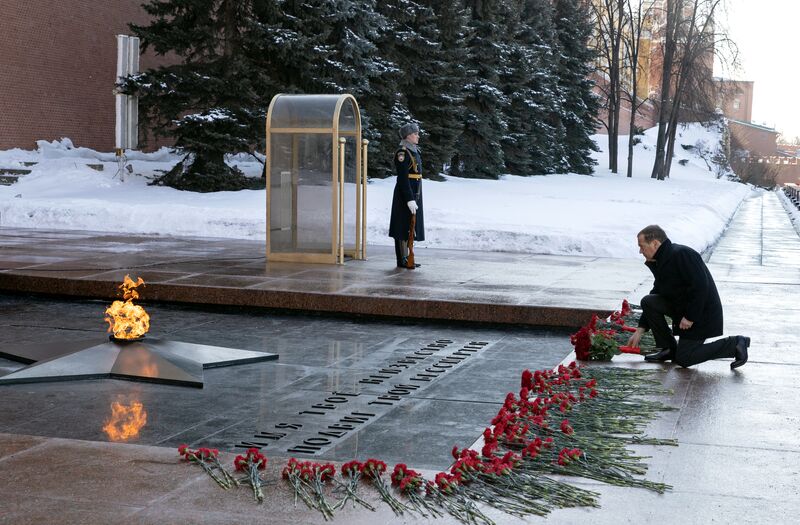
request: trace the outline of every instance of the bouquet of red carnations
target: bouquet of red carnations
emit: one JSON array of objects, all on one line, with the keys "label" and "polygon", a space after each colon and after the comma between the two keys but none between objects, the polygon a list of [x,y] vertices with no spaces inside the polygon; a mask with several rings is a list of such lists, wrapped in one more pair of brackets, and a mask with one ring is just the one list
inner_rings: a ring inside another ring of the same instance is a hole
[{"label": "bouquet of red carnations", "polygon": [[613,313],[605,320],[600,320],[597,315],[593,315],[589,323],[570,336],[570,341],[574,346],[577,359],[584,360],[610,361],[616,355],[623,353],[641,354],[638,347],[623,346],[623,344],[637,328],[625,325],[625,320],[631,313],[631,309],[627,300],[623,300],[621,309]]}]

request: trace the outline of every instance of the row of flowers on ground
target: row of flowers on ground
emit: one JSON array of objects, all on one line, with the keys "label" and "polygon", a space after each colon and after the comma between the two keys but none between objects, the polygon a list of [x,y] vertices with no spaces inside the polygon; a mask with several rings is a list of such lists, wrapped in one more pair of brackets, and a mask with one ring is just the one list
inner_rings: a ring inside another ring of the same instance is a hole
[{"label": "row of flowers on ground", "polygon": [[[522,371],[519,393],[508,393],[501,408],[483,433],[483,444],[480,450],[452,448],[454,462],[448,471],[440,472],[430,481],[403,463],[396,464],[385,480],[389,466],[379,459],[346,462],[337,469],[334,464],[290,459],[282,469],[282,477],[293,488],[296,504],[300,501],[330,519],[337,510],[349,504],[371,510],[376,508],[359,494],[359,487],[365,483],[373,487],[396,514],[413,513],[426,517],[437,517],[447,513],[465,523],[494,523],[487,512],[489,506],[514,515],[545,515],[553,509],[578,506],[598,506],[597,493],[551,477],[555,475],[579,476],[621,486],[639,487],[660,492],[671,487],[642,478],[647,470],[642,458],[629,450],[628,444],[676,445],[675,440],[646,437],[643,429],[659,412],[672,409],[651,397],[667,393],[652,376],[653,371],[581,366],[573,362],[553,370]],[[269,460],[256,448],[235,457],[233,474],[221,464],[217,449],[201,448],[194,450],[182,444],[178,450],[185,459],[201,466],[222,488],[229,489],[244,485],[251,487],[256,502],[264,499],[262,474]],[[634,317],[626,302],[607,321],[623,327]],[[590,322],[597,334],[597,319]]]}]

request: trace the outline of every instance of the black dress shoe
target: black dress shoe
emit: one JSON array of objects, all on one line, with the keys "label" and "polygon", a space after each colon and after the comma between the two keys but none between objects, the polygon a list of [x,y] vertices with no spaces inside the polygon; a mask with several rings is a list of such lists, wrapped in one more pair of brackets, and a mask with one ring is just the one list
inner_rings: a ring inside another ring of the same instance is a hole
[{"label": "black dress shoe", "polygon": [[747,362],[748,358],[748,348],[750,344],[750,338],[745,336],[737,336],[737,340],[735,350],[735,360],[730,364],[730,368],[733,369],[737,368],[743,365]]},{"label": "black dress shoe", "polygon": [[662,349],[655,353],[649,354],[644,357],[645,361],[652,362],[662,362],[674,359],[675,350],[667,348],[669,349]]},{"label": "black dress shoe", "polygon": [[[398,262],[397,265],[398,268],[401,268],[414,269],[412,268],[408,268],[407,264],[407,260],[403,260]],[[421,265],[417,263],[415,263],[414,266],[414,268],[416,268],[420,267]]]}]

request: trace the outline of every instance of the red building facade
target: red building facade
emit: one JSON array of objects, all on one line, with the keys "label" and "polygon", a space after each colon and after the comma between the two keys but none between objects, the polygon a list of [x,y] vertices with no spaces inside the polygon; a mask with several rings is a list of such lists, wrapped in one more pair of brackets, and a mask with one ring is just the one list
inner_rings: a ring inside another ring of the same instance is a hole
[{"label": "red building facade", "polygon": [[[39,0],[34,2],[1,2],[0,7],[0,149],[19,148],[34,149],[36,139],[53,140],[68,136],[76,146],[84,146],[103,151],[112,151],[114,147],[115,101],[113,93],[117,61],[116,34],[131,34],[128,23],[146,24],[148,16],[141,7],[142,0],[118,0],[111,2],[95,0],[75,0],[67,2]],[[142,55],[140,70],[155,66],[157,62],[154,56]]]}]

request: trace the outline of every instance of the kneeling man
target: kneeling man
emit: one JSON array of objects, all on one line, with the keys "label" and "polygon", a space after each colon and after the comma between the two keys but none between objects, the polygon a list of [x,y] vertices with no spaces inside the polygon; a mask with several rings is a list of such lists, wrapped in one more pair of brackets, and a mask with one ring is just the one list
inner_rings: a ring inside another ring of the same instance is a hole
[{"label": "kneeling man", "polygon": [[[684,367],[719,358],[735,358],[730,367],[734,369],[744,365],[748,358],[749,337],[738,335],[704,343],[705,339],[721,336],[723,332],[723,310],[717,289],[711,274],[699,253],[689,247],[672,243],[662,228],[656,225],[650,225],[641,230],[637,236],[640,253],[645,257],[645,263],[654,275],[654,285],[650,293],[640,300],[643,314],[636,330],[627,344],[638,347],[642,334],[651,329],[659,352],[645,356],[645,360],[652,362],[672,361]],[[671,331],[664,316],[668,316],[674,321]],[[674,338],[679,335],[679,342]]]}]

